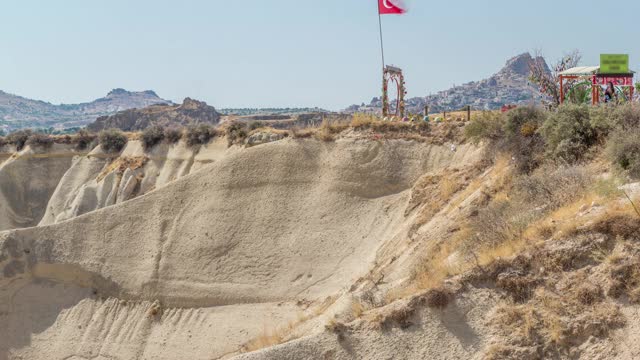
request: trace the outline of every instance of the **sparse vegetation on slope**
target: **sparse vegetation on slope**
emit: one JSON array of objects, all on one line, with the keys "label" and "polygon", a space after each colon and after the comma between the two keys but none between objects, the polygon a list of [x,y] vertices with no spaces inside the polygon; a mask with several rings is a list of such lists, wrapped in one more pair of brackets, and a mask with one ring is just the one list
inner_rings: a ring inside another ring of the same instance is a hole
[{"label": "sparse vegetation on slope", "polygon": [[26,145],[35,146],[43,148],[48,148],[52,146],[54,142],[53,138],[47,135],[38,133],[35,133],[30,135],[26,142]]},{"label": "sparse vegetation on slope", "polygon": [[217,135],[217,130],[211,126],[206,124],[201,124],[197,125],[193,125],[186,128],[183,134],[188,146],[193,146],[206,144],[213,138]]},{"label": "sparse vegetation on slope", "polygon": [[607,154],[610,160],[616,165],[618,169],[624,172],[633,178],[640,179],[640,126],[636,128],[627,130],[621,129],[614,130],[607,143]]},{"label": "sparse vegetation on slope", "polygon": [[229,146],[241,143],[245,140],[248,135],[248,130],[247,132],[246,124],[238,122],[236,122],[227,126],[225,130],[226,135]]},{"label": "sparse vegetation on slope", "polygon": [[153,125],[143,130],[141,137],[142,143],[145,150],[148,150],[152,148],[163,140],[165,136],[165,129],[158,125]]},{"label": "sparse vegetation on slope", "polygon": [[176,143],[181,139],[183,131],[179,128],[175,127],[169,127],[164,129],[164,137],[166,141],[170,144],[172,144]]},{"label": "sparse vegetation on slope", "polygon": [[11,133],[6,137],[6,141],[10,144],[15,146],[17,151],[21,151],[24,147],[26,143],[29,138],[34,132],[26,128],[26,130],[21,130]]},{"label": "sparse vegetation on slope", "polygon": [[73,140],[76,144],[76,148],[79,150],[83,150],[90,149],[95,144],[97,137],[95,134],[89,133],[86,129],[81,129],[74,135]]},{"label": "sparse vegetation on slope", "polygon": [[105,152],[119,152],[123,149],[126,144],[128,140],[125,134],[119,130],[115,129],[108,129],[100,132],[98,136],[100,144]]}]

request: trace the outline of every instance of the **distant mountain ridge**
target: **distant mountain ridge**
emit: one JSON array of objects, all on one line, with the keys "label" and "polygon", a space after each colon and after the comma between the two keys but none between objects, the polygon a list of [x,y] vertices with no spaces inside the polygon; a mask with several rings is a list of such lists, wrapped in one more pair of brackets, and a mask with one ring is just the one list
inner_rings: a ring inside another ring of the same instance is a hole
[{"label": "distant mountain ridge", "polygon": [[52,127],[57,129],[84,126],[94,121],[99,117],[115,114],[120,111],[136,108],[143,108],[151,105],[160,104],[169,105],[173,102],[161,98],[152,90],[133,92],[120,88],[116,88],[109,92],[106,96],[87,103],[55,105],[44,101],[34,100],[0,91],[0,130],[7,132],[21,128],[47,128]]},{"label": "distant mountain ridge", "polygon": [[[406,108],[411,113],[422,113],[426,104],[431,112],[458,110],[468,105],[477,110],[492,110],[497,109],[506,104],[524,104],[543,99],[544,95],[539,92],[537,88],[529,82],[530,64],[541,61],[547,69],[549,69],[543,57],[533,57],[528,53],[523,53],[508,60],[506,64],[500,71],[488,78],[478,81],[474,81],[458,86],[424,97],[413,97],[405,100]],[[380,98],[374,98],[369,105],[354,105],[346,109],[347,112],[370,112],[380,111],[382,105]]]}]

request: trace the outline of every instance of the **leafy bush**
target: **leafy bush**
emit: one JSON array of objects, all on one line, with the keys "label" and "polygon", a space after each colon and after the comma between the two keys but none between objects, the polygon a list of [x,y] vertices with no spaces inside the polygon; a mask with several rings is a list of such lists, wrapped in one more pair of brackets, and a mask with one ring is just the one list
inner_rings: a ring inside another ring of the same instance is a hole
[{"label": "leafy bush", "polygon": [[34,146],[38,146],[43,148],[47,148],[52,146],[54,142],[53,138],[48,135],[40,133],[35,133],[31,135],[30,135],[26,142],[26,145]]},{"label": "leafy bush", "polygon": [[640,128],[640,106],[636,103],[624,103],[626,104],[615,105],[603,104],[597,107],[593,107],[591,111],[591,126],[598,134],[600,139],[604,139],[605,136],[614,130],[618,128],[626,130]]},{"label": "leafy bush", "polygon": [[119,152],[123,149],[126,144],[128,140],[125,134],[121,131],[117,129],[108,129],[100,132],[99,136],[98,136],[100,144],[105,152]]},{"label": "leafy bush", "polygon": [[226,129],[226,134],[229,146],[238,143],[242,142],[247,137],[248,133],[246,129],[246,124],[238,122],[230,124]]},{"label": "leafy bush", "polygon": [[607,143],[607,149],[606,151],[609,158],[619,169],[624,171],[630,176],[634,178],[640,178],[640,137],[637,135],[640,134],[640,127],[631,130],[617,129],[611,134]]},{"label": "leafy bush", "polygon": [[606,138],[612,128],[612,124],[611,120],[618,107],[608,104],[602,104],[599,106],[594,106],[590,107],[590,125],[593,131],[594,131],[599,142],[603,142]]},{"label": "leafy bush", "polygon": [[252,131],[265,126],[262,122],[258,121],[253,121],[249,123],[248,127],[249,131]]},{"label": "leafy bush", "polygon": [[191,125],[186,130],[185,135],[188,146],[193,146],[208,143],[211,139],[217,135],[217,131],[210,125],[207,124]]},{"label": "leafy bush", "polygon": [[90,145],[95,144],[96,136],[85,129],[80,129],[75,135],[72,141],[76,143],[76,150],[83,150],[94,147]]},{"label": "leafy bush", "polygon": [[16,131],[10,134],[6,137],[6,141],[10,144],[15,146],[17,151],[19,151],[23,149],[26,143],[29,138],[33,133],[31,130],[28,129]]},{"label": "leafy bush", "polygon": [[475,143],[478,143],[483,140],[495,141],[504,137],[505,117],[499,113],[487,111],[483,111],[478,117],[473,118],[473,120],[467,124],[464,130],[465,137]]},{"label": "leafy bush", "polygon": [[540,168],[530,174],[518,175],[513,181],[513,185],[504,192],[509,194],[509,198],[496,197],[478,211],[477,215],[471,218],[469,226],[473,235],[471,241],[462,248],[473,253],[482,248],[489,249],[522,238],[522,234],[532,223],[564,205],[573,201],[585,193],[591,184],[590,176],[585,168],[575,166],[558,168],[551,166]]},{"label": "leafy bush", "polygon": [[586,154],[588,149],[597,142],[598,135],[596,131],[592,128],[590,120],[590,107],[587,105],[563,105],[554,113],[547,117],[540,131],[545,140],[548,155],[553,158],[562,160],[568,163],[574,163],[578,161]]},{"label": "leafy bush", "polygon": [[143,147],[146,151],[152,148],[163,140],[165,135],[165,131],[163,127],[158,125],[153,125],[143,130],[141,139],[142,141]]},{"label": "leafy bush", "polygon": [[520,173],[528,173],[537,168],[543,159],[544,140],[537,130],[544,124],[545,114],[543,110],[535,107],[519,107],[506,113],[506,120],[504,126],[505,137],[500,147],[505,149],[511,153],[515,162],[516,167]]},{"label": "leafy bush", "polygon": [[520,177],[515,180],[514,189],[518,189],[513,196],[513,200],[530,207],[543,208],[547,210],[553,210],[573,200],[577,194],[581,194],[589,187],[590,183],[589,175],[585,168],[578,166],[560,167],[550,166],[542,167],[532,174]]},{"label": "leafy bush", "polygon": [[164,137],[167,142],[171,144],[177,143],[180,140],[182,136],[182,130],[179,128],[173,127],[169,127],[164,130]]}]

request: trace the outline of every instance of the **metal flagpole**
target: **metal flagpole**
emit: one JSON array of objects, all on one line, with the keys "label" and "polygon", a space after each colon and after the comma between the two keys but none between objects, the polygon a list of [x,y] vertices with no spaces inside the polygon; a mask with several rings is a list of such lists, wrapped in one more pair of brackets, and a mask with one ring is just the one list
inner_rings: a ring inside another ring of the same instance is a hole
[{"label": "metal flagpole", "polygon": [[378,10],[379,20],[380,40],[381,48],[382,62],[382,66],[384,72],[385,64],[384,53],[383,40],[383,36],[381,20],[380,7],[380,3],[378,0]]}]

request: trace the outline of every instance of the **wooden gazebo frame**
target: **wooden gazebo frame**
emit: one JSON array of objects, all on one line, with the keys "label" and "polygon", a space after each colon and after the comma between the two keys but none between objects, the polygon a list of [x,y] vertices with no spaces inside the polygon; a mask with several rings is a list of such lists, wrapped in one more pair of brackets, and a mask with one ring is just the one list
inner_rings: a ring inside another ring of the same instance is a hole
[{"label": "wooden gazebo frame", "polygon": [[579,79],[590,80],[592,93],[592,104],[595,105],[599,103],[601,86],[606,86],[610,81],[616,86],[630,88],[630,99],[633,99],[634,91],[634,86],[633,82],[634,72],[632,71],[622,74],[600,74],[600,66],[591,66],[589,67],[575,67],[564,71],[559,74],[560,92],[560,103],[563,104],[565,99],[564,84],[566,80],[574,80]]},{"label": "wooden gazebo frame", "polygon": [[396,116],[400,119],[404,118],[405,110],[405,102],[404,98],[406,94],[405,82],[402,70],[399,68],[388,65],[384,68],[383,75],[383,82],[382,107],[383,117],[387,117],[390,113],[388,87],[390,82],[395,83],[397,90],[397,96],[394,116]]}]

